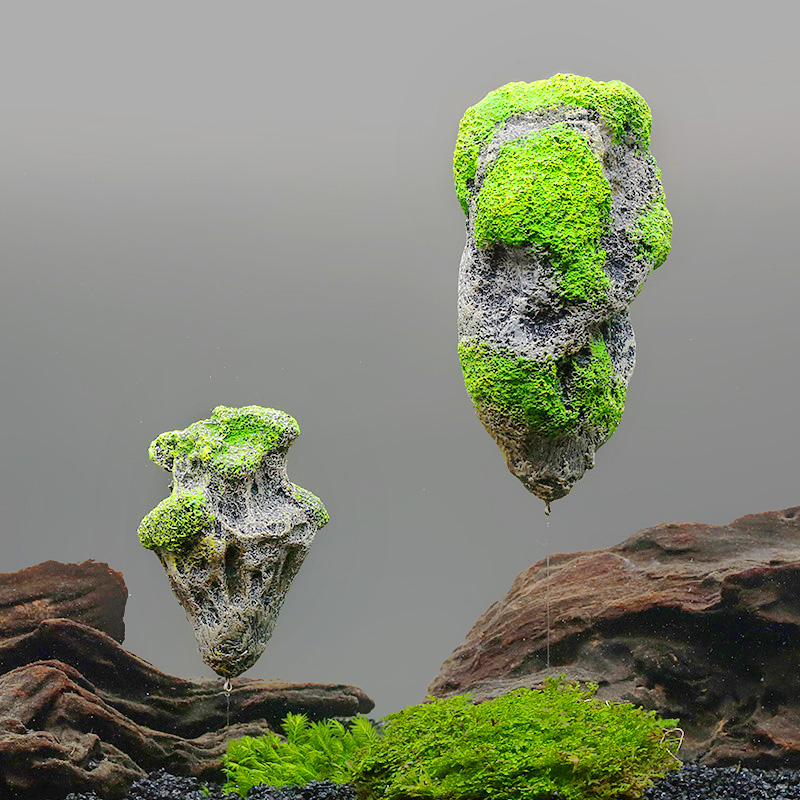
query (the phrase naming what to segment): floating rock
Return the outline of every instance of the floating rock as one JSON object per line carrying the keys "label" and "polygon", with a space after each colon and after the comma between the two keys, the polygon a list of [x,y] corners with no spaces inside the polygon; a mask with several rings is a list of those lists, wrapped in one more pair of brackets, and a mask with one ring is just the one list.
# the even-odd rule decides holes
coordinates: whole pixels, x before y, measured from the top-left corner
{"label": "floating rock", "polygon": [[15,572],[0,574],[0,639],[13,637],[36,629],[41,621],[51,618],[69,618],[102,631],[121,643],[124,638],[124,611],[128,595],[123,576],[104,563],[89,560],[78,564],[49,561]]}
{"label": "floating rock", "polygon": [[686,736],[679,757],[712,766],[800,767],[800,557],[800,507],[743,517],[726,527],[677,522],[650,528],[607,550],[551,555],[549,573],[544,560],[519,573],[507,595],[488,609],[444,664],[428,691],[438,698],[469,691],[476,700],[488,699],[520,687],[539,687],[547,677],[565,673],[569,679],[595,682],[601,699],[625,701],[656,711],[664,718],[678,718]]}
{"label": "floating rock", "polygon": [[375,704],[359,689],[346,685],[296,684],[280,681],[232,680],[229,721],[221,681],[185,680],[163,674],[147,662],[125,651],[114,639],[94,629],[71,620],[57,619],[42,622],[36,630],[0,642],[0,796],[34,800],[64,797],[65,793],[94,791],[106,800],[121,798],[132,782],[163,766],[177,774],[221,783],[221,762],[230,738],[261,735],[269,730],[280,731],[280,723],[288,712],[304,713],[312,720],[368,713]]}
{"label": "floating rock", "polygon": [[627,309],[651,271],[663,263],[669,253],[672,225],[655,160],[648,152],[652,114],[638,92],[618,80],[604,83],[573,75],[560,75],[533,83],[510,83],[494,91],[466,112],[460,125],[454,160],[455,189],[467,218],[467,238],[459,273],[459,353],[465,381],[481,420],[506,457],[509,469],[532,492],[547,502],[565,496],[594,461],[595,450],[613,434],[623,411],[626,388],[635,364],[635,340]]}
{"label": "floating rock", "polygon": [[173,474],[172,494],[145,517],[138,530],[142,545],[155,551],[166,570],[172,589],[191,621],[203,661],[221,676],[237,676],[253,665],[264,650],[291,582],[301,565],[317,530],[328,522],[328,514],[317,496],[289,482],[286,471],[286,452],[300,432],[296,420],[281,411],[253,406],[238,408],[216,407],[210,419],[199,421],[185,430],[163,433],[150,446],[150,458]]}

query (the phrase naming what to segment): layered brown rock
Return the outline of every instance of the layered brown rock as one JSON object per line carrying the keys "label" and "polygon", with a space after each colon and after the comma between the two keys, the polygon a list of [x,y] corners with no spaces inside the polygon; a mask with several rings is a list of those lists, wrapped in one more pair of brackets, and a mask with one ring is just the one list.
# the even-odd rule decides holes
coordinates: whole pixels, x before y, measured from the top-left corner
{"label": "layered brown rock", "polygon": [[79,563],[64,563],[49,561],[11,573],[0,573],[0,640],[16,636],[35,629],[44,620],[54,618],[69,618],[106,633],[120,643],[124,640],[124,612],[128,594],[122,574],[111,569],[107,564],[90,560]]}
{"label": "layered brown rock", "polygon": [[[185,680],[164,674],[120,646],[125,590],[121,575],[94,561],[78,565],[48,563],[0,577],[0,620],[0,798],[62,798],[70,791],[92,791],[109,800],[123,796],[132,781],[163,766],[171,772],[211,780],[222,780],[221,763],[229,739],[276,730],[287,712],[303,712],[312,720],[370,712],[374,704],[359,688],[336,684],[295,684],[282,681],[233,680],[229,699],[220,680]],[[47,613],[68,612],[74,619],[47,619]],[[107,633],[83,623],[92,620]],[[54,577],[48,595],[47,576]]]}
{"label": "layered brown rock", "polygon": [[[708,765],[800,766],[800,507],[743,517],[727,526],[670,523],[641,531],[619,545],[604,550],[551,555],[549,575],[544,560],[521,572],[504,598],[490,606],[444,664],[428,692],[439,697],[470,691],[476,700],[487,699],[522,686],[539,686],[547,677],[565,673],[570,678],[599,684],[598,697],[631,702],[667,717],[678,717],[686,736],[680,756],[685,760],[696,759]],[[549,634],[546,623],[548,602],[551,622]]]}

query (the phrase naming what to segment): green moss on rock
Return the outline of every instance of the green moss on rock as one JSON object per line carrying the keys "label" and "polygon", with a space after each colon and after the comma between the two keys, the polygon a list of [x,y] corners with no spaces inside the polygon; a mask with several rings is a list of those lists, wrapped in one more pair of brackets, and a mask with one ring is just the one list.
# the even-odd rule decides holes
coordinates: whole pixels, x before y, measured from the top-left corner
{"label": "green moss on rock", "polygon": [[511,419],[526,423],[533,430],[543,436],[550,437],[565,435],[573,430],[577,422],[577,415],[566,407],[561,394],[561,385],[555,361],[533,362],[510,353],[494,351],[487,343],[474,341],[467,344],[459,344],[459,355],[467,389],[475,402],[488,408],[502,413]]}
{"label": "green moss on rock", "polygon": [[179,489],[163,501],[144,517],[138,529],[138,534],[141,544],[148,549],[180,553],[193,543],[202,534],[212,528],[214,521],[214,516],[202,494]]}
{"label": "green moss on rock", "polygon": [[590,356],[587,363],[575,365],[571,399],[572,404],[581,418],[598,430],[600,438],[604,440],[611,436],[618,424],[624,409],[626,390],[624,383],[616,377],[605,341],[601,336],[593,337],[590,343]]}
{"label": "green moss on rock", "polygon": [[329,522],[329,515],[321,499],[311,492],[297,485],[291,483],[291,490],[293,498],[304,507],[309,515],[316,523],[317,529],[321,528]]}
{"label": "green moss on rock", "polygon": [[501,413],[511,420],[524,423],[535,433],[548,439],[572,434],[580,425],[595,428],[600,439],[606,440],[617,427],[623,412],[626,392],[624,384],[615,374],[605,341],[600,335],[591,339],[587,353],[582,351],[584,357],[566,358],[556,361],[549,359],[537,362],[520,357],[510,352],[493,350],[488,344],[476,341],[459,345],[459,355],[467,389],[476,404]]}
{"label": "green moss on rock", "polygon": [[501,147],[477,197],[474,228],[477,247],[486,247],[496,243],[512,246],[530,245],[544,250],[557,270],[563,299],[572,302],[594,301],[607,296],[611,282],[603,270],[606,254],[599,246],[599,239],[608,228],[611,203],[611,189],[603,173],[601,163],[582,136],[561,122],[524,139],[510,142]]}
{"label": "green moss on rock", "polygon": [[277,450],[287,448],[299,434],[299,427],[295,419],[279,410],[254,406],[235,408],[219,406],[213,410],[211,419],[198,421],[184,431],[172,431],[160,435],[150,446],[150,459],[167,469],[171,469],[175,458],[198,459],[226,479],[240,478],[253,474],[266,455]]}
{"label": "green moss on rock", "polygon": [[469,188],[476,175],[478,158],[481,148],[489,143],[497,127],[512,117],[531,112],[559,107],[584,108],[595,112],[613,131],[616,141],[629,133],[644,150],[648,147],[652,118],[646,102],[634,89],[621,81],[597,82],[585,77],[567,74],[558,74],[548,79],[529,83],[521,82],[509,83],[491,92],[481,101],[467,110],[461,122],[454,157],[454,174],[456,191],[464,213],[468,213]]}
{"label": "green moss on rock", "polygon": [[637,245],[637,254],[652,262],[653,269],[658,268],[666,259],[670,251],[673,224],[671,215],[666,206],[665,196],[662,190],[658,198],[646,207],[637,220],[635,225],[630,232],[631,239]]}

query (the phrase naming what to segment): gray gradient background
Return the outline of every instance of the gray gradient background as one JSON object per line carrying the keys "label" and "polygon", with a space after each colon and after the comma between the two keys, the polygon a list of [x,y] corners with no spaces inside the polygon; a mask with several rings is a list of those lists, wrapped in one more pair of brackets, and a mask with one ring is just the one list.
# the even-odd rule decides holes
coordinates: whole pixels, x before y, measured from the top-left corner
{"label": "gray gradient background", "polygon": [[[157,434],[206,418],[215,404],[275,406],[296,416],[303,432],[289,455],[290,479],[320,495],[332,513],[290,591],[268,650],[247,676],[357,684],[376,700],[379,715],[422,700],[441,663],[520,570],[547,553],[609,546],[641,528],[674,519],[726,523],[741,515],[798,504],[798,165],[797,14],[769,1],[741,10],[722,2],[424,3],[86,3],[4,3],[0,51],[0,190],[1,572],[47,560],[103,560],[124,573],[129,589],[126,647],[166,671],[182,676],[209,675],[159,563],[136,539],[138,521],[167,494],[169,476],[147,459],[148,444]],[[452,188],[451,159],[462,111],[504,82],[545,78],[560,71],[628,82],[644,95],[654,114],[652,143],[675,222],[672,253],[632,306],[639,355],[621,427],[546,527],[542,504],[512,477],[464,391],[456,350],[456,287],[465,223]]]}

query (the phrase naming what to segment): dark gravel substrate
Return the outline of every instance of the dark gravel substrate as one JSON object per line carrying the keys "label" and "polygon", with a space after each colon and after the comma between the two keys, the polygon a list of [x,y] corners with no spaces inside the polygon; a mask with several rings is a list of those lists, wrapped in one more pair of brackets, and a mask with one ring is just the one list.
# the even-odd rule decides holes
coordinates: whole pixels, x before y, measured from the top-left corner
{"label": "dark gravel substrate", "polygon": [[688,762],[680,769],[668,774],[643,795],[645,800],[800,800],[800,770],[759,770],[733,767],[717,768],[704,767]]}
{"label": "dark gravel substrate", "polygon": [[[134,783],[126,796],[126,800],[242,800],[240,795],[233,793],[229,794],[222,791],[221,787],[203,783],[194,778],[173,776],[162,769]],[[301,787],[285,787],[279,788],[262,786],[253,788],[248,795],[248,800],[354,800],[355,794],[351,786],[325,782],[313,782]],[[101,800],[93,793],[72,793],[64,800]],[[204,785],[209,789],[208,794],[203,790]]]}
{"label": "dark gravel substrate", "polygon": [[[689,763],[669,774],[644,794],[644,800],[800,800],[800,770],[754,770],[743,768],[737,771],[735,767],[711,768]],[[203,793],[202,783],[193,778],[177,777],[161,770],[133,784],[126,800],[241,800],[238,794],[226,794],[217,786],[209,785],[210,794]],[[262,786],[252,789],[247,800],[354,800],[355,796],[352,787],[328,782],[314,782],[302,787],[275,788]],[[100,800],[93,793],[69,794],[66,800]]]}

